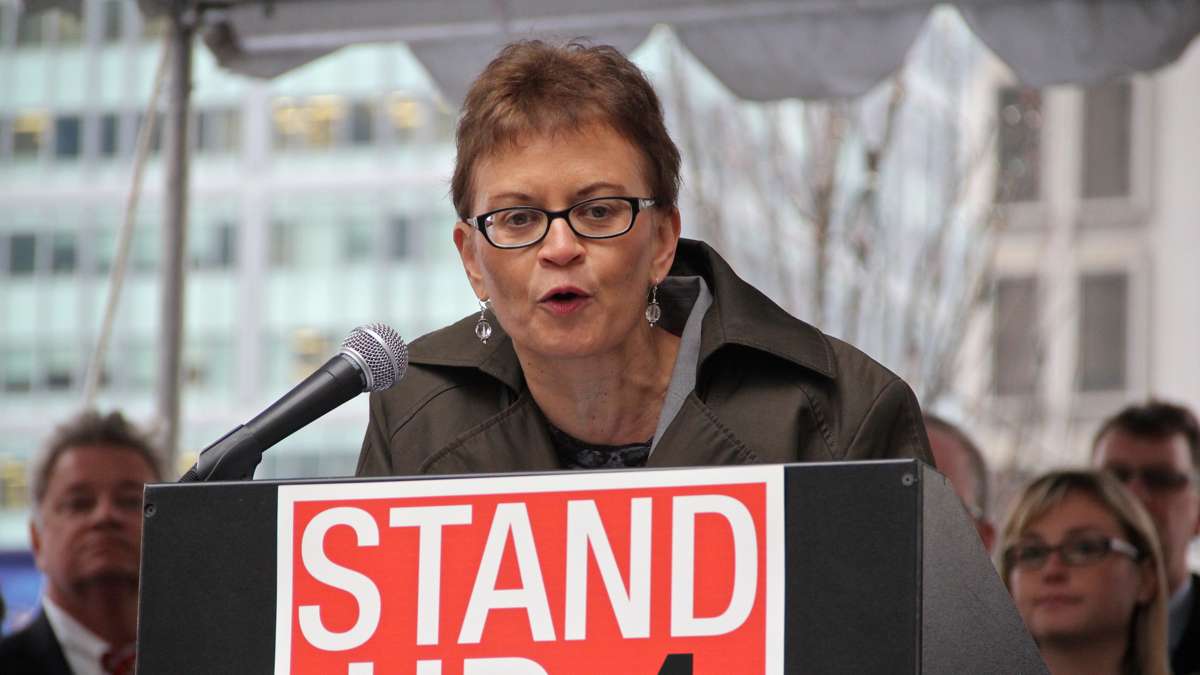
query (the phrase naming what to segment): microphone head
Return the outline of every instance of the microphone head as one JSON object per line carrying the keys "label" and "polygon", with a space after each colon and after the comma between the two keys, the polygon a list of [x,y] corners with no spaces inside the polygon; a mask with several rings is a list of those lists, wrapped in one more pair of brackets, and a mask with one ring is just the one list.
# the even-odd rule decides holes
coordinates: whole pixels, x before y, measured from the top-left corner
{"label": "microphone head", "polygon": [[341,353],[347,356],[361,368],[365,382],[364,391],[380,391],[390,388],[403,377],[408,365],[408,354],[405,342],[394,329],[384,323],[372,323],[355,328],[343,341]]}

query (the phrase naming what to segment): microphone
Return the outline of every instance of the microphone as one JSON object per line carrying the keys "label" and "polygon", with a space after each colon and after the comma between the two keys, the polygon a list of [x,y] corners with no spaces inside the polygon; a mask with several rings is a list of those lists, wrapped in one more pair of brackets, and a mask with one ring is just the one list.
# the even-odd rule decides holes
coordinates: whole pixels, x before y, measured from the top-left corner
{"label": "microphone", "polygon": [[387,390],[402,378],[408,366],[407,346],[397,332],[386,324],[374,323],[355,328],[343,341],[340,351],[298,385],[253,419],[233,429],[201,452],[196,463],[180,478],[179,482],[251,479],[263,452],[286,437],[362,392]]}

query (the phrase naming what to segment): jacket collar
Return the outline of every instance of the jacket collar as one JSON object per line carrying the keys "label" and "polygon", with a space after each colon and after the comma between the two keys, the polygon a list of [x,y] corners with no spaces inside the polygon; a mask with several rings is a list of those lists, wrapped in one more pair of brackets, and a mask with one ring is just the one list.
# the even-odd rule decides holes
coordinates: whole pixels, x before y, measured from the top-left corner
{"label": "jacket collar", "polygon": [[[828,339],[816,328],[790,315],[760,292],[742,280],[714,250],[702,241],[680,239],[670,276],[700,276],[705,279],[714,297],[714,303],[703,320],[700,355],[701,369],[708,358],[726,345],[737,345],[768,353],[814,371],[828,378],[835,378],[837,373]],[[471,315],[453,324],[415,340],[409,347],[409,362],[425,365],[475,368],[499,380],[515,391],[523,390],[524,378],[510,338],[492,317],[493,335],[485,345],[475,337],[473,328],[479,315]]]}
{"label": "jacket collar", "polygon": [[681,239],[670,275],[698,275],[704,277],[714,297],[714,302],[702,324],[700,363],[724,346],[734,344],[762,351],[804,367],[830,378],[836,378],[836,369],[828,339],[821,331],[789,314],[759,291],[742,280],[712,248],[700,241]]}

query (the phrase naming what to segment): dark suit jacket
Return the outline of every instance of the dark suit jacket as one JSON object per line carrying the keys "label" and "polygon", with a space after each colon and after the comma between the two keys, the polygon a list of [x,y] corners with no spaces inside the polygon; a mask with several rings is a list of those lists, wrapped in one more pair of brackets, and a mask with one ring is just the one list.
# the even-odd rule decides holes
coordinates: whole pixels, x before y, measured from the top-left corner
{"label": "dark suit jacket", "polygon": [[27,627],[0,640],[0,671],[6,675],[72,675],[58,641],[44,613],[39,613],[36,619]]}
{"label": "dark suit jacket", "polygon": [[1177,675],[1190,675],[1194,673],[1200,673],[1200,575],[1192,574],[1192,603],[1181,641],[1178,646],[1171,655],[1171,663],[1172,671]]}

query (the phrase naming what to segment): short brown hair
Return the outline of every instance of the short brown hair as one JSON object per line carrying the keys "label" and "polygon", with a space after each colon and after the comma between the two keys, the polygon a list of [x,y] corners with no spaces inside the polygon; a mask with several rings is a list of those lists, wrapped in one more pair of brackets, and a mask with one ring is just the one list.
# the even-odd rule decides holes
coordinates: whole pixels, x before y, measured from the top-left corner
{"label": "short brown hair", "polygon": [[1112,430],[1119,430],[1133,436],[1158,440],[1170,438],[1176,434],[1182,434],[1188,446],[1194,472],[1200,473],[1200,426],[1195,415],[1187,407],[1163,401],[1151,399],[1145,403],[1128,406],[1106,420],[1100,427],[1093,440],[1092,449],[1094,453],[1104,435]]}
{"label": "short brown hair", "polygon": [[155,477],[161,480],[163,473],[162,460],[147,435],[130,422],[118,411],[102,414],[95,410],[85,410],[57,426],[31,464],[30,479],[32,502],[36,510],[45,497],[50,477],[56,463],[63,453],[72,448],[82,446],[100,446],[132,450],[142,456],[151,468]]}
{"label": "short brown hair", "polygon": [[1131,544],[1138,550],[1140,563],[1149,565],[1155,572],[1155,597],[1145,604],[1135,608],[1122,672],[1168,675],[1169,671],[1167,660],[1167,593],[1163,558],[1154,523],[1137,498],[1108,473],[1086,470],[1060,470],[1045,474],[1026,485],[1016,500],[1001,532],[997,555],[997,566],[1003,581],[1010,588],[1014,564],[1006,553],[1025,533],[1031,524],[1060,504],[1069,494],[1082,494],[1093,499],[1113,515]]}
{"label": "short brown hair", "polygon": [[538,40],[513,42],[502,49],[475,80],[466,96],[457,128],[457,155],[451,190],[454,205],[460,219],[470,217],[473,171],[476,163],[490,153],[512,145],[528,134],[546,134],[579,130],[592,123],[608,124],[642,153],[653,199],[662,207],[673,208],[677,204],[681,155],[667,131],[659,99],[643,72],[616,49],[606,45],[590,46],[577,41],[557,46]]}

